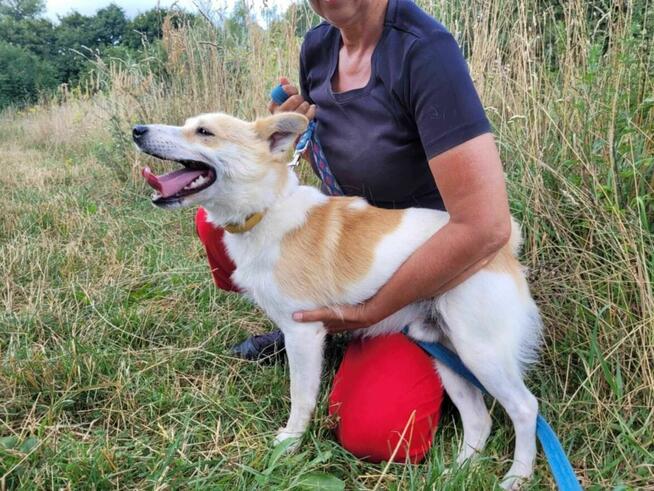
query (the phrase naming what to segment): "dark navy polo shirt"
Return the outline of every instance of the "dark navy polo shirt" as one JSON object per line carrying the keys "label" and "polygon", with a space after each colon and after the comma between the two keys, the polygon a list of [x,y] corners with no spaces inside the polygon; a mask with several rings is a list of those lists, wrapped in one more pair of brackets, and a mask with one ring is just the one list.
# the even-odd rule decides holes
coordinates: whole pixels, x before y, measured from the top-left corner
{"label": "dark navy polo shirt", "polygon": [[340,30],[325,22],[307,32],[302,46],[300,60],[300,86],[303,97],[317,106],[317,134],[330,167],[345,194],[363,196],[374,205],[387,208],[404,208],[412,206],[445,209],[428,164],[429,159],[474,137],[490,131],[490,126],[459,47],[451,34],[439,23],[409,0],[389,0],[382,35],[372,55],[370,80],[365,87],[340,93],[332,92],[331,80],[337,69],[339,51],[342,44]]}

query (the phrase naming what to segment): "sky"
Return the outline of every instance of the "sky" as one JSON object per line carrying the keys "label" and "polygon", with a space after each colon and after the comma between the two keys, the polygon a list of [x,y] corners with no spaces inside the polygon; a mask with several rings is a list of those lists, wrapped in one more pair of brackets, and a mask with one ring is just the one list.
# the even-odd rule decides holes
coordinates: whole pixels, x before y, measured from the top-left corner
{"label": "sky", "polygon": [[[227,6],[228,8],[234,4],[236,0],[201,0],[90,0],[46,0],[46,15],[55,22],[58,16],[64,15],[75,10],[85,15],[89,15],[111,3],[115,3],[124,9],[129,18],[159,5],[165,7],[175,4],[189,11],[197,11],[195,5],[196,1],[204,5],[208,3],[212,4],[216,7]],[[261,8],[265,3],[268,7],[277,6],[282,12],[293,0],[249,0],[255,9]]]}

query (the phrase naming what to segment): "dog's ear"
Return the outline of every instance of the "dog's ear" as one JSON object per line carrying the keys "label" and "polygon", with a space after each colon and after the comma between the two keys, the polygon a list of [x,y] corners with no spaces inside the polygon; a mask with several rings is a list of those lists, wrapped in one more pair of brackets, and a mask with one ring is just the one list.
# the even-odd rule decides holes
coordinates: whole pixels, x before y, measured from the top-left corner
{"label": "dog's ear", "polygon": [[308,119],[303,115],[293,112],[283,112],[267,117],[257,119],[254,124],[255,131],[260,138],[268,142],[271,153],[277,156],[283,156],[294,142],[298,135],[305,131],[308,125]]}

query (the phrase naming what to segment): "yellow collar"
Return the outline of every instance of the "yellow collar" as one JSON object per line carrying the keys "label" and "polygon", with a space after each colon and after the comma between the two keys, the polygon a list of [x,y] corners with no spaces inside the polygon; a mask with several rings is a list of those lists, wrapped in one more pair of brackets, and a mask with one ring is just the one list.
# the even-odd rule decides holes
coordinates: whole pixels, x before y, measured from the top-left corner
{"label": "yellow collar", "polygon": [[244,223],[240,224],[229,223],[224,225],[224,229],[228,232],[234,234],[238,234],[243,233],[249,231],[261,221],[263,217],[265,212],[257,212],[252,214],[247,217]]}

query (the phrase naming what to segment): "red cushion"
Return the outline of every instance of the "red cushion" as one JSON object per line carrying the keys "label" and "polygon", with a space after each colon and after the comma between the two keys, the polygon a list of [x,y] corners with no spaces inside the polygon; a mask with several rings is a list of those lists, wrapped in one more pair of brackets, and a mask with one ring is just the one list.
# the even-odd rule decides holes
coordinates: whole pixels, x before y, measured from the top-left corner
{"label": "red cushion", "polygon": [[196,230],[199,238],[205,248],[215,284],[221,289],[229,291],[239,292],[240,290],[230,279],[231,275],[235,269],[235,265],[227,253],[223,241],[224,230],[208,222],[206,212],[203,208],[199,208],[195,218]]}
{"label": "red cushion", "polygon": [[342,446],[357,457],[374,462],[393,460],[397,462],[420,462],[429,450],[439,421],[443,392],[442,383],[434,367],[433,360],[402,333],[351,342],[335,377],[331,394],[329,411],[330,415],[337,414],[338,424],[336,435]]}

